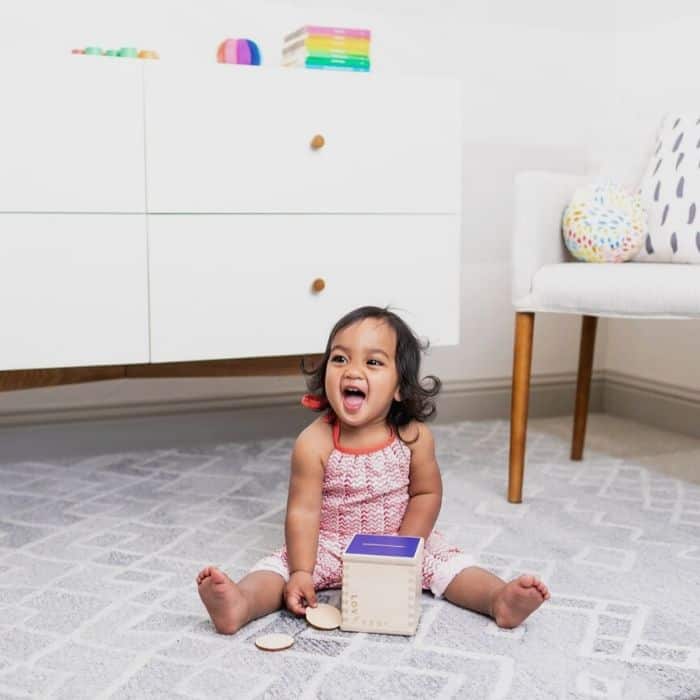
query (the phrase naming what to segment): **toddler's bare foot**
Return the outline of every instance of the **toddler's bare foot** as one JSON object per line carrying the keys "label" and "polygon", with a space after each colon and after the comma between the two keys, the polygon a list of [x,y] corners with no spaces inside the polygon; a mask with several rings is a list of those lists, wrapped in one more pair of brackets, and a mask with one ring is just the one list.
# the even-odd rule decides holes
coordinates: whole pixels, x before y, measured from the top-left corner
{"label": "toddler's bare foot", "polygon": [[211,566],[203,569],[197,576],[198,592],[211,618],[217,632],[224,634],[233,634],[250,620],[249,603],[242,591],[228,576],[215,567]]}
{"label": "toddler's bare foot", "polygon": [[550,593],[543,582],[531,575],[522,575],[503,586],[495,596],[492,606],[493,617],[497,625],[504,628],[513,628],[519,625],[546,600],[550,598]]}

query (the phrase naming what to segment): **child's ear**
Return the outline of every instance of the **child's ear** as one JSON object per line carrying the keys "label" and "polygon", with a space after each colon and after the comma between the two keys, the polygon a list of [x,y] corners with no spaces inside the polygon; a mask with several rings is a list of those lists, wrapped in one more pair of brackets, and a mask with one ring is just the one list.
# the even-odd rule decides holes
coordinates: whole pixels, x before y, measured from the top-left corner
{"label": "child's ear", "polygon": [[394,401],[399,402],[401,401],[400,389],[397,387],[393,397]]}

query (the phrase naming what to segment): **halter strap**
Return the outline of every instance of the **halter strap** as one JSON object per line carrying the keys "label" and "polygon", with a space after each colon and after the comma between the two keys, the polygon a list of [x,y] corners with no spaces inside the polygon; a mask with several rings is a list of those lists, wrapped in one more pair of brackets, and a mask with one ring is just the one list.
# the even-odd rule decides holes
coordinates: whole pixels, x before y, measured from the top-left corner
{"label": "halter strap", "polygon": [[393,428],[389,426],[389,436],[384,443],[369,448],[361,449],[341,447],[340,442],[340,422],[336,420],[332,425],[333,438],[334,448],[339,451],[348,454],[359,455],[368,454],[382,450],[391,445],[395,439],[395,434]]}

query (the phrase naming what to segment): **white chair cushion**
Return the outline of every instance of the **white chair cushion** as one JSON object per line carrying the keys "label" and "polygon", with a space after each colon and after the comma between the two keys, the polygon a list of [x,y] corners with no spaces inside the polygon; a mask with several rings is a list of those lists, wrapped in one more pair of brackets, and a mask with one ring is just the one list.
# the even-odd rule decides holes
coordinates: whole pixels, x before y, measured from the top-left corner
{"label": "white chair cushion", "polygon": [[513,301],[517,311],[542,311],[616,317],[683,318],[700,318],[700,267],[690,265],[623,263],[590,263],[573,262],[544,265],[534,274],[530,294]]}

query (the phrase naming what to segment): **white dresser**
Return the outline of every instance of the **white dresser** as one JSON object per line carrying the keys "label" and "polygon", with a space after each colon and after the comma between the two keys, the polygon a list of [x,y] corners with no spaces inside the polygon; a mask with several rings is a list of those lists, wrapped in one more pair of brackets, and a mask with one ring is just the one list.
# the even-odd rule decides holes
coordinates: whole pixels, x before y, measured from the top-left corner
{"label": "white dresser", "polygon": [[461,140],[459,91],[457,81],[211,64],[188,65],[68,55],[64,60],[2,75],[3,108],[0,112],[0,304],[0,370],[121,365],[306,354],[322,352],[328,330],[340,315],[361,304],[391,305],[435,345],[457,343],[459,327]]}

